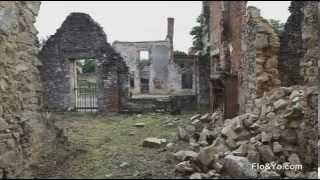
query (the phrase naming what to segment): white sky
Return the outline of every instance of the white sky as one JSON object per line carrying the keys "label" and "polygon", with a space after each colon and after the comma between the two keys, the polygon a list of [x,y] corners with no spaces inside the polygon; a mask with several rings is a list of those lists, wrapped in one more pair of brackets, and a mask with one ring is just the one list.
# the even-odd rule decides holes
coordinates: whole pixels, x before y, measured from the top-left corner
{"label": "white sky", "polygon": [[[165,39],[167,28],[167,17],[175,17],[174,42],[174,46],[175,50],[187,51],[192,44],[192,38],[189,34],[192,27],[196,25],[196,19],[201,12],[201,1],[158,1],[154,2],[148,1],[136,2],[114,1],[58,1],[43,1],[41,7],[39,15],[37,19],[36,26],[39,32],[38,36],[40,39],[54,34],[68,15],[72,12],[82,12],[87,13],[97,22],[103,27],[107,35],[109,44],[116,40],[123,41],[137,41],[160,40]],[[280,19],[284,23],[289,15],[288,8],[291,1],[249,1],[247,5],[253,5],[261,9],[261,15],[266,18]]]}

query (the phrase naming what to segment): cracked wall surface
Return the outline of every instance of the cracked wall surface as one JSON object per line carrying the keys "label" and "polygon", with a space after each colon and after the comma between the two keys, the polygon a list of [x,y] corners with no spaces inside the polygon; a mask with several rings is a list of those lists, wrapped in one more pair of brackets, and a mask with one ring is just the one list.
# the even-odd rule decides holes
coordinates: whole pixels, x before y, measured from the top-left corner
{"label": "cracked wall surface", "polygon": [[40,6],[40,2],[32,1],[0,1],[0,82],[0,178],[9,178],[22,176],[27,177],[29,176],[28,166],[36,161],[39,147],[41,146],[41,139],[45,129],[41,121],[39,110],[41,101],[41,82],[39,78],[39,72],[37,67],[41,64],[37,57],[38,53],[38,48],[37,31],[34,26]]}
{"label": "cracked wall surface", "polygon": [[260,16],[260,10],[254,7],[248,7],[247,14],[247,18],[246,27],[243,33],[243,45],[242,43],[243,53],[241,67],[240,100],[240,112],[252,112],[254,106],[254,102],[255,98],[261,98],[265,92],[268,92],[275,88],[280,87],[281,83],[279,79],[278,62],[279,41],[278,37],[275,33],[268,21]]}

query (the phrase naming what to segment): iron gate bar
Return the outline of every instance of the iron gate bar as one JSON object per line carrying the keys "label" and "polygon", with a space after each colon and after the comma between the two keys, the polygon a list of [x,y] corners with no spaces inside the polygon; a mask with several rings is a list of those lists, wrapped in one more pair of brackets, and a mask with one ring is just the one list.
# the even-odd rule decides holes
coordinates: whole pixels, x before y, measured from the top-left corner
{"label": "iron gate bar", "polygon": [[76,111],[83,111],[90,110],[91,112],[98,109],[97,104],[97,92],[96,94],[97,88],[97,84],[95,83],[82,82],[81,84],[80,82],[77,88],[75,88],[75,90],[77,93],[77,99],[76,108],[75,106]]}

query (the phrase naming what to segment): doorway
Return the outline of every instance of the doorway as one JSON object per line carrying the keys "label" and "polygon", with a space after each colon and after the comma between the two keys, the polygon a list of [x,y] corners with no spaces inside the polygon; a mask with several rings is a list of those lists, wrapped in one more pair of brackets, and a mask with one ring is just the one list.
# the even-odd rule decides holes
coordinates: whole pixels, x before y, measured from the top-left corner
{"label": "doorway", "polygon": [[79,60],[74,60],[74,83],[75,105],[75,111],[80,112],[93,112],[97,111],[98,107],[97,100],[97,60],[95,59],[77,59]]}

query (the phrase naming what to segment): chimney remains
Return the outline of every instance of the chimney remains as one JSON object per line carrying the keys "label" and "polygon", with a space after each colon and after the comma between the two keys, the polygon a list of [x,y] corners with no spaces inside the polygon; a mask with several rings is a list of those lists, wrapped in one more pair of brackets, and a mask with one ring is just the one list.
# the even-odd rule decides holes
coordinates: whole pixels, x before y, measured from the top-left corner
{"label": "chimney remains", "polygon": [[174,31],[174,18],[169,17],[167,20],[167,35],[166,39],[171,39],[169,40],[173,41]]}

